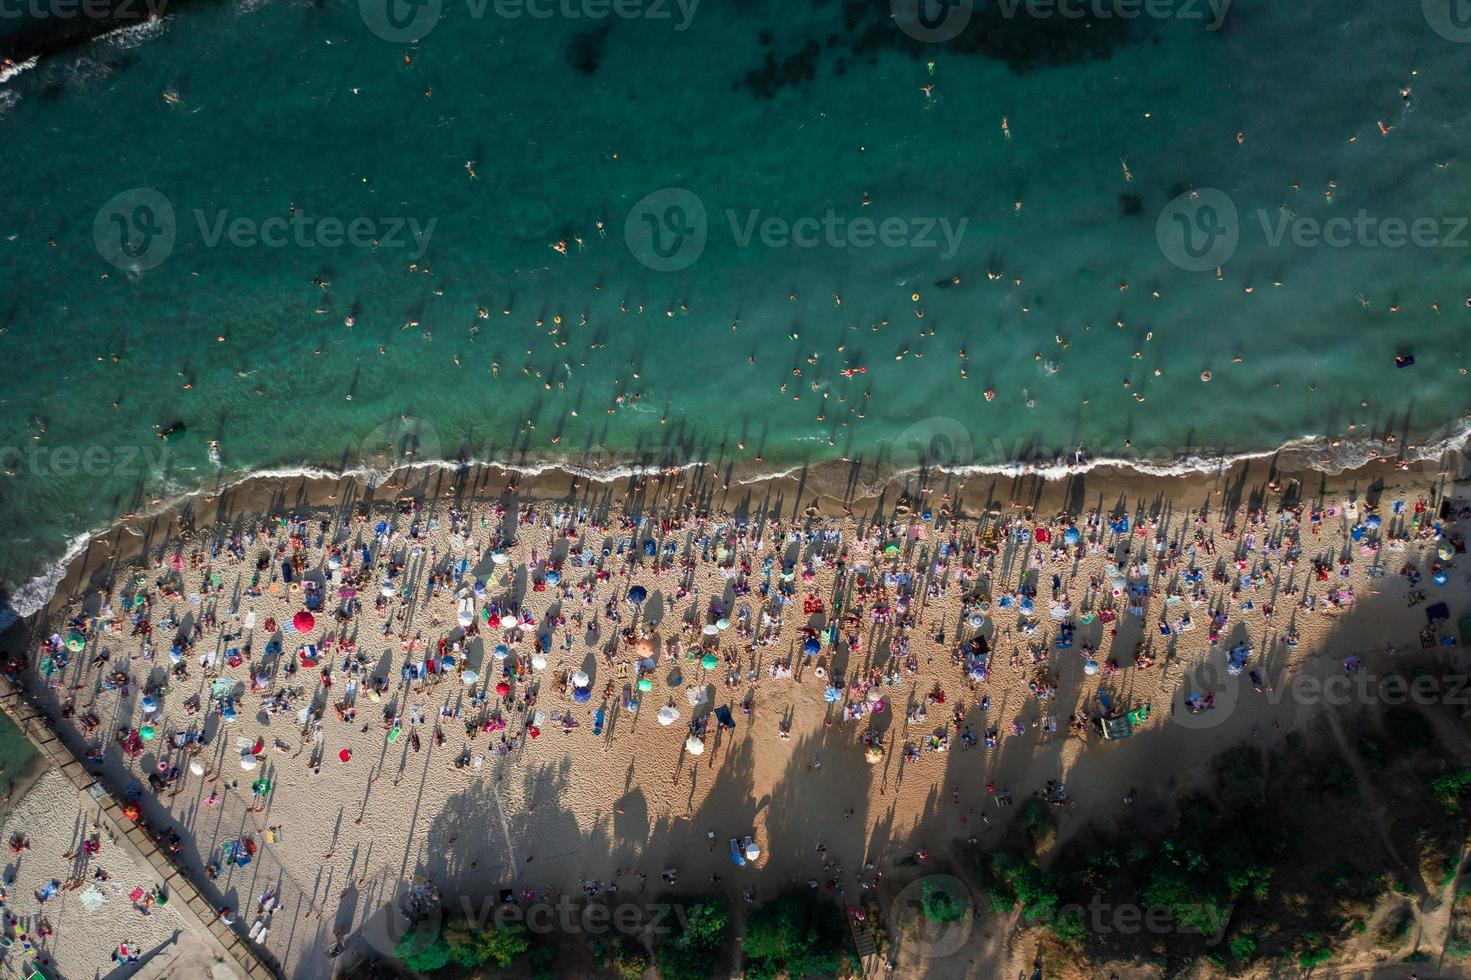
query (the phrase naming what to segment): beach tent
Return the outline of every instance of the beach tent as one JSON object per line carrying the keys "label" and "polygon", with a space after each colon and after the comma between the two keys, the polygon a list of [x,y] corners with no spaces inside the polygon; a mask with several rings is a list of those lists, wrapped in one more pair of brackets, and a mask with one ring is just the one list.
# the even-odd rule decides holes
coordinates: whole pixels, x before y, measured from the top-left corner
{"label": "beach tent", "polygon": [[1121,716],[1099,718],[1099,722],[1103,737],[1107,740],[1117,740],[1129,737],[1134,732],[1129,717]]}
{"label": "beach tent", "polygon": [[735,729],[735,722],[728,706],[722,705],[715,710],[716,717],[721,728]]}

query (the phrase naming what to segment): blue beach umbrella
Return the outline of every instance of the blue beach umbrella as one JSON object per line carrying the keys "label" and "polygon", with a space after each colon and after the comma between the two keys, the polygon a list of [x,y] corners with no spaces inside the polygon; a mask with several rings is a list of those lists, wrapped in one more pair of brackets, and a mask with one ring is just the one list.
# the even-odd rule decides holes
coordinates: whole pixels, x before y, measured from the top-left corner
{"label": "blue beach umbrella", "polygon": [[559,584],[561,580],[560,573],[556,571],[549,571],[546,576],[546,582],[549,584],[554,586]]}
{"label": "blue beach umbrella", "polygon": [[803,651],[806,655],[811,656],[818,654],[820,651],[820,641],[815,637],[808,637],[803,644]]}
{"label": "blue beach umbrella", "polygon": [[629,590],[628,597],[630,601],[636,604],[642,604],[647,598],[647,592],[646,588],[640,585],[635,585]]}
{"label": "blue beach umbrella", "polygon": [[835,687],[829,687],[824,690],[823,697],[825,702],[831,704],[837,703],[842,698],[842,689]]}
{"label": "blue beach umbrella", "polygon": [[1077,528],[1070,527],[1065,530],[1063,535],[1065,543],[1069,545],[1074,545],[1078,543],[1080,539],[1080,534]]}

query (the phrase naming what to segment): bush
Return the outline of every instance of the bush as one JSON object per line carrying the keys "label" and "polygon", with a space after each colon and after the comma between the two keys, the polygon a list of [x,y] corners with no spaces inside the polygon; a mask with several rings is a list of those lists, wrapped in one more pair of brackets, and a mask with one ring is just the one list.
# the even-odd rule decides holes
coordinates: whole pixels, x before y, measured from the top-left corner
{"label": "bush", "polygon": [[711,897],[697,900],[685,906],[681,931],[660,944],[656,956],[659,973],[664,980],[706,980],[718,966],[719,954],[728,926],[728,913],[724,899]]}
{"label": "bush", "polygon": [[923,887],[922,912],[926,919],[935,922],[945,923],[957,921],[966,913],[966,906],[947,891],[934,888],[928,881]]}
{"label": "bush", "polygon": [[530,944],[526,931],[519,926],[507,927],[498,925],[487,927],[478,926],[461,917],[453,920],[444,928],[443,939],[448,945],[450,962],[470,970],[493,961],[501,969],[509,968],[517,956],[526,951]]}
{"label": "bush", "polygon": [[752,911],[747,920],[741,948],[746,960],[744,975],[752,980],[769,980],[783,975],[798,978],[813,974],[830,977],[838,974],[847,960],[848,940],[846,925],[840,912],[828,903],[814,901],[805,893],[790,891]]}
{"label": "bush", "polygon": [[636,941],[628,936],[621,935],[607,942],[596,942],[592,944],[592,951],[604,969],[613,972],[623,980],[637,980],[651,967],[651,961],[645,949]]}
{"label": "bush", "polygon": [[1231,941],[1229,948],[1232,958],[1242,961],[1250,961],[1256,951],[1257,945],[1255,939],[1247,935],[1241,935]]}
{"label": "bush", "polygon": [[431,924],[420,922],[396,944],[394,953],[410,971],[421,973],[427,973],[442,968],[450,962],[451,950],[440,931],[438,923]]}

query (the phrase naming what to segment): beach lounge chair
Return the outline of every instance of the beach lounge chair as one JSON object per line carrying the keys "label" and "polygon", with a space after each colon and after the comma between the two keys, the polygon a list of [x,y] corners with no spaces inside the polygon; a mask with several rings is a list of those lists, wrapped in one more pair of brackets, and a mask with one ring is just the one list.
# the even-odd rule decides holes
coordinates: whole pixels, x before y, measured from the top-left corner
{"label": "beach lounge chair", "polygon": [[744,866],[746,862],[740,843],[736,838],[730,838],[730,853],[732,862],[738,866]]}

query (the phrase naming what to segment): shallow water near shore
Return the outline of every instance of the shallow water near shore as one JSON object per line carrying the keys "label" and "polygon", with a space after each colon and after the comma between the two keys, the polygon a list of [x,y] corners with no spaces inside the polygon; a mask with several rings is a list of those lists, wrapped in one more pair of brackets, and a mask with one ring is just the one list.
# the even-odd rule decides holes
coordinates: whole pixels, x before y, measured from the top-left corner
{"label": "shallow water near shore", "polygon": [[[434,457],[618,465],[717,458],[755,474],[848,457],[901,468],[927,462],[995,466],[1065,454],[1158,459],[1266,451],[1301,436],[1435,438],[1468,411],[1464,214],[1468,179],[1455,154],[1471,108],[1458,89],[1468,47],[1437,32],[1417,5],[1237,2],[1216,31],[1187,18],[1104,23],[1024,64],[956,46],[880,43],[889,5],[700,5],[685,19],[497,16],[498,9],[443,3],[441,21],[417,42],[375,36],[355,3],[180,5],[152,23],[46,58],[0,83],[0,131],[14,149],[0,160],[0,251],[9,288],[0,308],[6,479],[0,482],[0,581],[13,590],[53,564],[77,536],[159,499],[259,470],[352,469]],[[1237,211],[1237,247],[1207,268],[1171,245],[1169,204],[1190,188],[1218,189]],[[1360,230],[1346,248],[1279,234],[1284,206],[1292,218],[1433,219],[1440,237],[1431,245],[1391,246]],[[704,211],[699,255],[650,253],[640,229],[671,200]],[[108,236],[137,217],[140,188],[159,194],[148,225],[171,241],[114,266]],[[322,220],[366,221],[368,244],[335,244]],[[859,219],[900,221],[889,245],[865,235]],[[808,246],[767,230],[807,220]],[[261,241],[261,223],[275,218],[281,247]]]}

